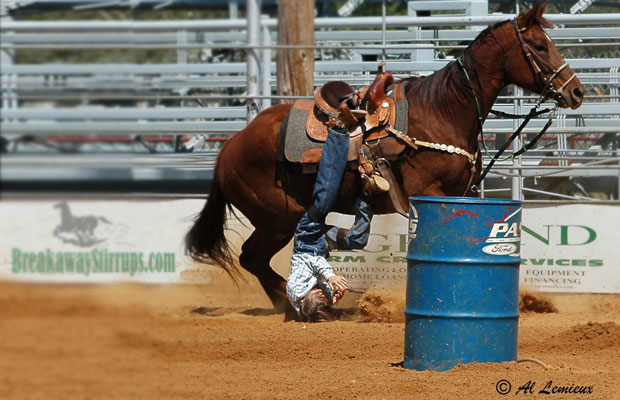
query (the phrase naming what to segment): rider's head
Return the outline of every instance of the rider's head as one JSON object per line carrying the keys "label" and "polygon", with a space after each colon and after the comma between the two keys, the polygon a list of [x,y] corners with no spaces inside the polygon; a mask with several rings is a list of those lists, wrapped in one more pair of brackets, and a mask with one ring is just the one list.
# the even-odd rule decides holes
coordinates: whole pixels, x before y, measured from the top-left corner
{"label": "rider's head", "polygon": [[323,290],[318,287],[315,287],[305,296],[300,303],[300,316],[302,321],[307,322],[324,322],[336,319],[331,306],[337,303],[344,293],[336,292],[330,302],[327,294]]}

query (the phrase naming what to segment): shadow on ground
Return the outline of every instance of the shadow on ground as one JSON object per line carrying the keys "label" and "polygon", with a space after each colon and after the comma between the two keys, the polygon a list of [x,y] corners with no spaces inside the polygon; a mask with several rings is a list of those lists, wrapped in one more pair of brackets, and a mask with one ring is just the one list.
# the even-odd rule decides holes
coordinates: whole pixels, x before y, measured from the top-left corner
{"label": "shadow on ground", "polygon": [[[208,316],[222,316],[230,314],[241,314],[251,316],[270,316],[280,314],[282,313],[273,308],[238,308],[216,307],[198,307],[190,311],[193,313]],[[357,308],[347,308],[345,309],[334,309],[337,320],[350,321],[357,319]]]}

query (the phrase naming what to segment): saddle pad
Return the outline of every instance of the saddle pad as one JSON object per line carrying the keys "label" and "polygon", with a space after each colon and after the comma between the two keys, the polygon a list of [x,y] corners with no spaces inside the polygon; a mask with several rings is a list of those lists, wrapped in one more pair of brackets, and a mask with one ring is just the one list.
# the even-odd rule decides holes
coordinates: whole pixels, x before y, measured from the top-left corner
{"label": "saddle pad", "polygon": [[[278,160],[282,161],[286,160],[290,162],[299,163],[319,163],[324,141],[320,141],[310,138],[306,133],[306,121],[311,108],[315,105],[311,101],[297,100],[293,106],[289,114],[283,122],[279,132],[278,149]],[[348,161],[353,161],[357,159],[357,155],[361,144],[361,134],[358,139],[352,138],[349,147]]]}
{"label": "saddle pad", "polygon": [[309,149],[323,149],[324,142],[312,139],[306,133],[306,122],[308,114],[315,104],[309,101],[299,100],[294,103],[288,116],[288,119],[283,122],[280,134],[279,146],[283,147],[283,154],[285,159],[291,162],[298,163],[302,162],[302,157],[305,151]]}
{"label": "saddle pad", "polygon": [[388,89],[389,97],[395,101],[395,120],[394,127],[398,130],[407,136],[408,130],[408,104],[405,93],[405,89],[408,82],[405,81],[399,84],[391,85]]}

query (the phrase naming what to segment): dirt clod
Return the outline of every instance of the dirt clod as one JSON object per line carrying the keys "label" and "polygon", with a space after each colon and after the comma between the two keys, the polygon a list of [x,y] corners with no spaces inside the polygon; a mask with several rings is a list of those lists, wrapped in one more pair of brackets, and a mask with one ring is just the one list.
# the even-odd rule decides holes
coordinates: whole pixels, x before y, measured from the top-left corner
{"label": "dirt clod", "polygon": [[366,292],[358,302],[358,310],[359,320],[363,322],[383,322],[387,323],[396,322],[404,322],[404,299],[401,295],[381,290],[371,290]]}
{"label": "dirt clod", "polygon": [[547,313],[555,313],[559,311],[557,309],[550,299],[544,296],[539,294],[535,294],[527,292],[520,293],[519,306],[519,311],[522,312]]}

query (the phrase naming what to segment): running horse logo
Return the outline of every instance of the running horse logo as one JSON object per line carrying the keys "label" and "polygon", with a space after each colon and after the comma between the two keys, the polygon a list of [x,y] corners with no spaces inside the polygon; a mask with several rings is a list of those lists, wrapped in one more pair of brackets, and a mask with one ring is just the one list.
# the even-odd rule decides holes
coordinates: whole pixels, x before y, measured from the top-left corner
{"label": "running horse logo", "polygon": [[99,238],[95,237],[94,232],[100,221],[107,224],[112,224],[105,217],[88,215],[86,216],[74,216],[71,212],[68,203],[64,201],[53,206],[60,209],[61,217],[61,222],[54,230],[53,234],[64,243],[70,243],[82,247],[89,247],[107,240],[104,238]]}

